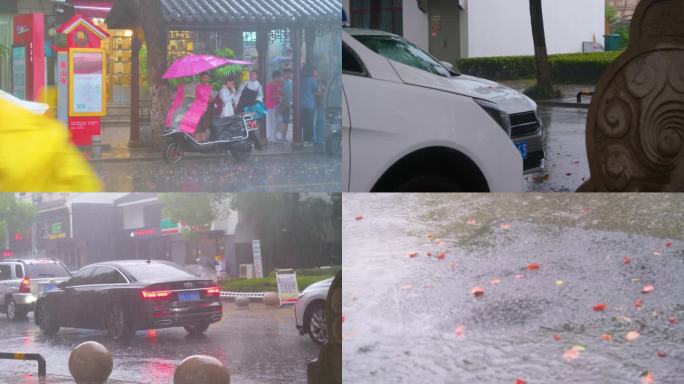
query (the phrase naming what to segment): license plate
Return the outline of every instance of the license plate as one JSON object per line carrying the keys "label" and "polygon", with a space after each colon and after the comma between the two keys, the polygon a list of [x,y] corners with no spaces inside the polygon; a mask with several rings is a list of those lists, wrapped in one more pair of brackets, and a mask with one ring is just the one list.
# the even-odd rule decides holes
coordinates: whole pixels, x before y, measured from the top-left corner
{"label": "license plate", "polygon": [[56,284],[43,284],[42,286],[42,290],[43,292],[47,292],[52,291],[56,289]]}
{"label": "license plate", "polygon": [[528,142],[526,141],[524,142],[515,143],[516,148],[517,148],[521,155],[523,160],[527,160],[528,156]]}
{"label": "license plate", "polygon": [[189,292],[179,292],[179,301],[183,302],[186,301],[195,301],[200,300],[200,292],[198,291],[191,291]]}

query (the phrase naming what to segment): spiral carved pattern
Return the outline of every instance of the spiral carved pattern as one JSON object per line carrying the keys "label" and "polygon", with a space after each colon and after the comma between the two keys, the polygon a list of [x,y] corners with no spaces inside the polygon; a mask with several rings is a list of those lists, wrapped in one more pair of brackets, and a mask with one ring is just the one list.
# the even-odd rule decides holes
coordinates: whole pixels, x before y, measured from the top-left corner
{"label": "spiral carved pattern", "polygon": [[587,130],[587,148],[591,177],[579,190],[584,191],[684,191],[684,0],[641,0],[634,15],[630,29],[631,40],[629,47],[603,75],[598,85],[590,108]]}

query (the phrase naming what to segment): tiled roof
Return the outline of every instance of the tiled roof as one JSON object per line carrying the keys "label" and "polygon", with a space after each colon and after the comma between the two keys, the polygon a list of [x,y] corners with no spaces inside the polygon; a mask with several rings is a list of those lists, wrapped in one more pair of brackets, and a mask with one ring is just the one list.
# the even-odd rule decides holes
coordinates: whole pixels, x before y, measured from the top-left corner
{"label": "tiled roof", "polygon": [[290,24],[330,22],[341,21],[342,0],[161,0],[162,10],[164,18],[171,25],[201,24],[214,25],[220,23],[230,23],[240,25],[257,25]]}

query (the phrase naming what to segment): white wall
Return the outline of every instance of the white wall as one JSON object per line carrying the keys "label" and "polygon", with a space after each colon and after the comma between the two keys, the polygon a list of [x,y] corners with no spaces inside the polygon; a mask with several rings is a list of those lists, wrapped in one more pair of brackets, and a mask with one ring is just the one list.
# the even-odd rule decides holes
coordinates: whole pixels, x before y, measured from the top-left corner
{"label": "white wall", "polygon": [[143,210],[141,206],[137,205],[123,207],[123,225],[124,229],[132,229],[139,228],[144,226],[144,221]]}
{"label": "white wall", "polygon": [[[469,0],[466,7],[468,15],[468,57],[516,55],[530,55],[534,53],[532,38],[528,0]],[[582,52],[582,41],[592,41],[595,35],[597,43],[603,44],[605,2],[601,0],[543,0],[544,23],[549,54],[559,53]]]}
{"label": "white wall", "polygon": [[403,36],[417,46],[425,51],[429,51],[429,22],[427,14],[422,12],[418,7],[416,0],[404,0],[402,9]]}

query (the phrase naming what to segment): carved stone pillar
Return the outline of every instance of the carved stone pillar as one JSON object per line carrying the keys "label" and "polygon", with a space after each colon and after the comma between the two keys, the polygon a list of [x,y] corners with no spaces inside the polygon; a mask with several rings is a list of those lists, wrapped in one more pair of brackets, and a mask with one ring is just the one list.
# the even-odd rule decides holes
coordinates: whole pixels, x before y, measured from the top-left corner
{"label": "carved stone pillar", "polygon": [[601,77],[590,107],[586,131],[587,149],[591,178],[578,190],[583,192],[600,191],[684,191],[684,0],[642,0],[637,7],[630,29],[630,43],[628,48],[606,71]]}
{"label": "carved stone pillar", "polygon": [[308,384],[342,384],[342,312],[342,273],[340,270],[335,277],[329,290],[326,302],[326,322],[328,333],[328,341],[322,346],[317,360],[310,363],[307,370]]}

